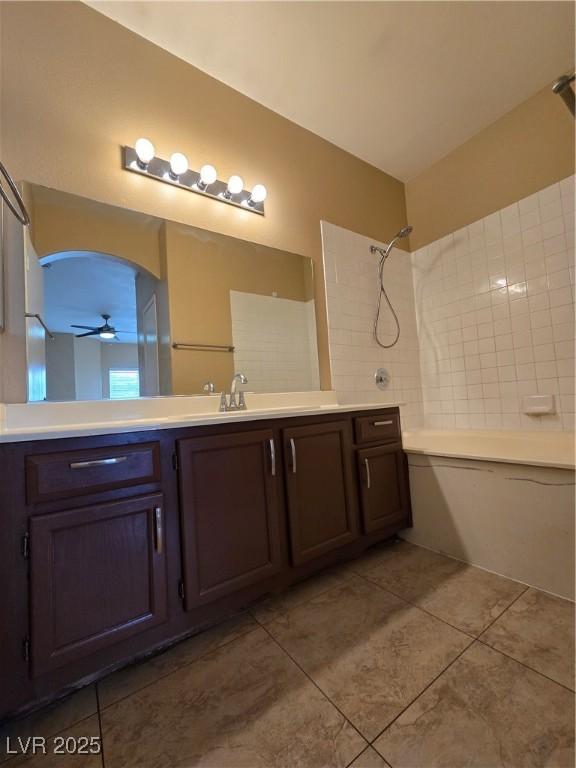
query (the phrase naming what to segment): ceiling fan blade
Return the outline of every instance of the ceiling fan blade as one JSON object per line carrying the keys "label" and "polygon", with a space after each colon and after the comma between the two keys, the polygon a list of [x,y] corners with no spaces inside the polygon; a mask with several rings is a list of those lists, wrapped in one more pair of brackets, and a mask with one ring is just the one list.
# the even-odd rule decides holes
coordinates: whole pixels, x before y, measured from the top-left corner
{"label": "ceiling fan blade", "polygon": [[82,325],[71,324],[70,327],[75,328],[84,329],[93,331],[97,331],[98,327]]}
{"label": "ceiling fan blade", "polygon": [[77,338],[100,335],[97,329],[95,329],[82,334],[75,334],[75,337]]}

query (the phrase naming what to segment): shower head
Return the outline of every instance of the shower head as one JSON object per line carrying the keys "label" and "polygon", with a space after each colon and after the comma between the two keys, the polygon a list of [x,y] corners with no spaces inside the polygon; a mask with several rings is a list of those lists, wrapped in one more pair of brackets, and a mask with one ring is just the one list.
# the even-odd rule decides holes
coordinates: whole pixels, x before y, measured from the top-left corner
{"label": "shower head", "polygon": [[399,231],[385,248],[381,248],[371,244],[370,249],[371,253],[378,253],[384,258],[386,258],[398,240],[409,236],[413,230],[413,227],[411,225],[407,225],[402,227]]}

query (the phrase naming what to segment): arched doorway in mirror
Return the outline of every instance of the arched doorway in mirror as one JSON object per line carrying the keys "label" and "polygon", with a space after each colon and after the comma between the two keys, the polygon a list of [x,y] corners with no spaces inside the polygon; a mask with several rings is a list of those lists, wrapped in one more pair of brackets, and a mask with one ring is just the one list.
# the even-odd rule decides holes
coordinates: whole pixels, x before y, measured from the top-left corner
{"label": "arched doorway in mirror", "polygon": [[40,257],[43,270],[45,320],[54,338],[46,343],[46,399],[52,401],[122,399],[170,393],[169,371],[160,364],[160,343],[162,316],[167,314],[166,295],[162,282],[140,265],[119,256],[91,251],[65,251]]}

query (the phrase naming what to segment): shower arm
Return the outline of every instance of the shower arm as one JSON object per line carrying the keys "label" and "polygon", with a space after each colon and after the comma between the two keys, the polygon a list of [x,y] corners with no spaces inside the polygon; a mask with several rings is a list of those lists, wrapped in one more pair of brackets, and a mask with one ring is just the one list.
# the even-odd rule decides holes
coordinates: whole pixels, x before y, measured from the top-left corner
{"label": "shower arm", "polygon": [[557,94],[560,95],[573,116],[576,116],[576,99],[574,90],[571,86],[576,77],[574,73],[570,75],[565,75],[558,79],[551,89]]}

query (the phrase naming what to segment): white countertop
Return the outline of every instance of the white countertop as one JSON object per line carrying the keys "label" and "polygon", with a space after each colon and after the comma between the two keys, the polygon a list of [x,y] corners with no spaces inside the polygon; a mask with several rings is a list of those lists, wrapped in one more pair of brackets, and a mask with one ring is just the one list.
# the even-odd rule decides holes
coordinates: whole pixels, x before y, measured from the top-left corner
{"label": "white countertop", "polygon": [[385,402],[361,404],[339,404],[334,392],[318,392],[266,394],[246,393],[247,410],[219,413],[219,396],[203,396],[156,398],[143,398],[136,400],[56,403],[0,404],[0,443],[98,435],[262,420],[270,418],[287,418],[320,414],[380,409],[400,406],[398,402]]}
{"label": "white countertop", "polygon": [[403,448],[408,453],[454,458],[499,462],[566,469],[575,469],[575,437],[573,433],[558,431],[554,432],[489,430],[462,430],[448,431],[426,430],[403,431]]}

